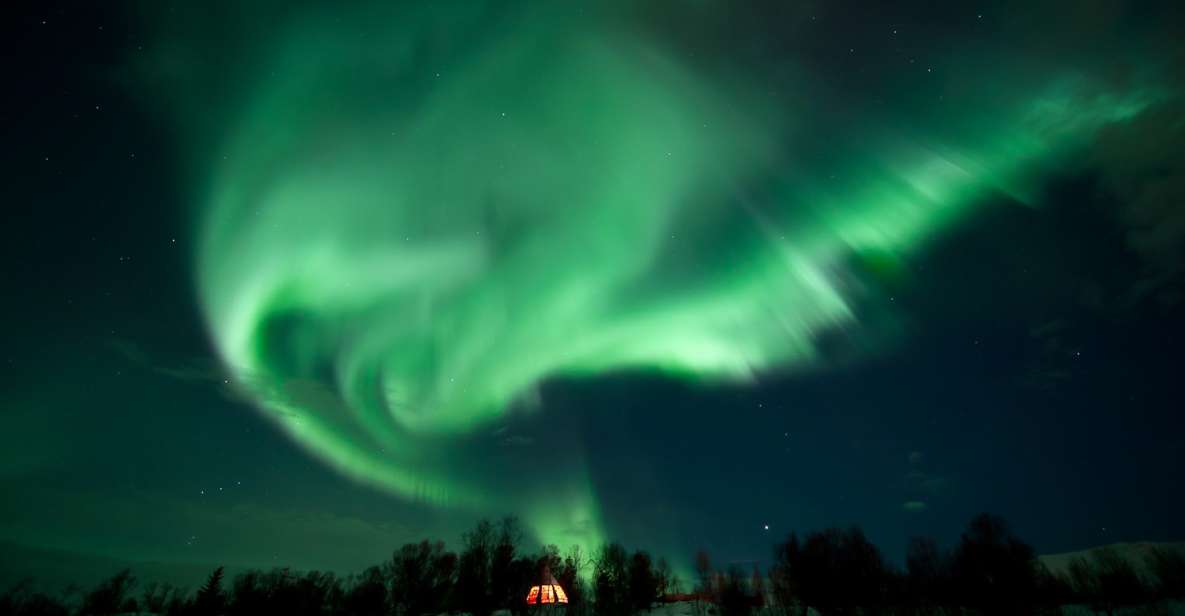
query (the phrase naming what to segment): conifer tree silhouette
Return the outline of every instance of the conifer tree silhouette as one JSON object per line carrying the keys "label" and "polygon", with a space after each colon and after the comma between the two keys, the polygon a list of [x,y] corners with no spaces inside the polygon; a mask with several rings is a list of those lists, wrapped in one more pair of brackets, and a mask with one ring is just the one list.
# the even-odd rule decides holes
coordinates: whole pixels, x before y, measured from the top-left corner
{"label": "conifer tree silhouette", "polygon": [[222,588],[222,582],[224,575],[224,567],[220,566],[212,571],[205,584],[199,589],[194,601],[194,610],[197,616],[221,616],[225,611],[226,604],[225,595]]}

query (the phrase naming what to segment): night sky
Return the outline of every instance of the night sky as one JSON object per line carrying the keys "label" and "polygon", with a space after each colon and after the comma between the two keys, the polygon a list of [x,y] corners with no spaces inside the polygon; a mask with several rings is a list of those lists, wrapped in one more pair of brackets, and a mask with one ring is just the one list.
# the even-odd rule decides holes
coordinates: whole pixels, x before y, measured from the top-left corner
{"label": "night sky", "polygon": [[612,539],[686,563],[702,547],[722,562],[761,561],[788,532],[858,524],[894,560],[912,535],[928,534],[949,545],[976,512],[1000,513],[1043,554],[1121,541],[1185,539],[1185,421],[1179,408],[1185,323],[1185,17],[1174,3],[969,3],[739,2],[154,2],[29,4],[4,21],[3,168],[3,365],[0,403],[0,542],[135,560],[353,570],[386,558],[397,545],[426,537],[455,542],[478,518],[518,515],[534,543],[593,547]]}

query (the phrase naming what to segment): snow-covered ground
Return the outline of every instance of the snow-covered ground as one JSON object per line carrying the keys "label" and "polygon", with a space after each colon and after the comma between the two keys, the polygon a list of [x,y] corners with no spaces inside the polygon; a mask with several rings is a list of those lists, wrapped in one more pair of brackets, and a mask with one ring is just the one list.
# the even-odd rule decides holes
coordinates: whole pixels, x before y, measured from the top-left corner
{"label": "snow-covered ground", "polygon": [[[703,605],[698,608],[694,602],[687,601],[660,605],[645,613],[645,616],[719,616],[715,610],[709,611],[710,606]],[[1146,606],[1117,611],[1115,616],[1185,616],[1185,603],[1179,602]],[[1100,616],[1085,606],[1067,606],[1062,608],[1061,612],[1062,616]],[[766,609],[754,611],[754,616],[783,616],[780,612]],[[809,609],[809,616],[819,616],[817,612]]]}
{"label": "snow-covered ground", "polygon": [[1070,563],[1074,558],[1083,557],[1089,561],[1093,553],[1104,548],[1110,548],[1118,555],[1129,562],[1142,574],[1147,574],[1145,565],[1147,556],[1156,548],[1165,549],[1185,554],[1185,542],[1169,543],[1139,542],[1130,543],[1116,543],[1104,546],[1099,546],[1081,551],[1039,556],[1042,563],[1053,573],[1058,574],[1066,572]]}
{"label": "snow-covered ground", "polygon": [[[1116,616],[1185,616],[1185,603],[1179,602],[1172,602],[1119,610],[1115,612]],[[1093,611],[1087,606],[1080,606],[1076,605],[1063,607],[1060,612],[1064,616],[1099,616],[1098,612]]]}

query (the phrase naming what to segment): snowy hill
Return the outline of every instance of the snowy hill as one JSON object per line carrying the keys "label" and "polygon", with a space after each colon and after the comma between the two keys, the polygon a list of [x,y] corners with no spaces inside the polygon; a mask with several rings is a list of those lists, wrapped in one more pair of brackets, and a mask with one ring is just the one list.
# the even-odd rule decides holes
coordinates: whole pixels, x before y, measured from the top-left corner
{"label": "snowy hill", "polygon": [[1132,543],[1117,543],[1104,546],[1097,546],[1086,550],[1038,556],[1042,563],[1054,574],[1064,574],[1072,561],[1078,557],[1085,557],[1088,561],[1096,551],[1105,548],[1111,548],[1120,556],[1132,564],[1141,574],[1146,572],[1145,562],[1148,555],[1156,548],[1165,549],[1185,554],[1185,542],[1167,543],[1145,542],[1136,542]]}

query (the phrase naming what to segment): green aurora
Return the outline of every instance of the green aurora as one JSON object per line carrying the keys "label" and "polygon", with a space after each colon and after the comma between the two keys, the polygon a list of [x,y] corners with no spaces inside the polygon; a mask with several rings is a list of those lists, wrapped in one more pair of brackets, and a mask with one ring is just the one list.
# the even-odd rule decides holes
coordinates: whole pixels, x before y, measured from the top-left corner
{"label": "green aurora", "polygon": [[[473,3],[410,10],[368,6],[330,16],[303,10],[258,29],[233,97],[203,110],[217,130],[192,139],[217,144],[193,161],[199,183],[194,261],[198,294],[215,347],[240,388],[292,439],[343,474],[398,496],[495,515],[517,512],[542,542],[592,547],[605,536],[596,493],[577,451],[563,450],[543,492],[508,489],[518,468],[478,454],[473,441],[501,429],[509,418],[546,423],[550,417],[535,388],[548,379],[645,369],[703,383],[746,382],[767,374],[821,367],[820,336],[843,331],[859,355],[894,342],[893,326],[860,327],[869,309],[892,316],[891,286],[901,284],[909,257],[982,207],[1028,201],[1044,176],[1069,161],[1100,127],[1131,117],[1162,95],[1154,73],[1116,85],[1081,67],[1019,71],[1007,66],[983,67],[972,87],[919,91],[932,72],[921,67],[877,104],[836,96],[825,78],[782,58],[776,70],[736,70],[683,51],[623,5],[576,11],[479,7]],[[183,85],[194,114],[208,82],[193,78]],[[702,8],[687,19],[711,24],[714,9]],[[935,70],[954,74],[953,63],[934,63]]]}

